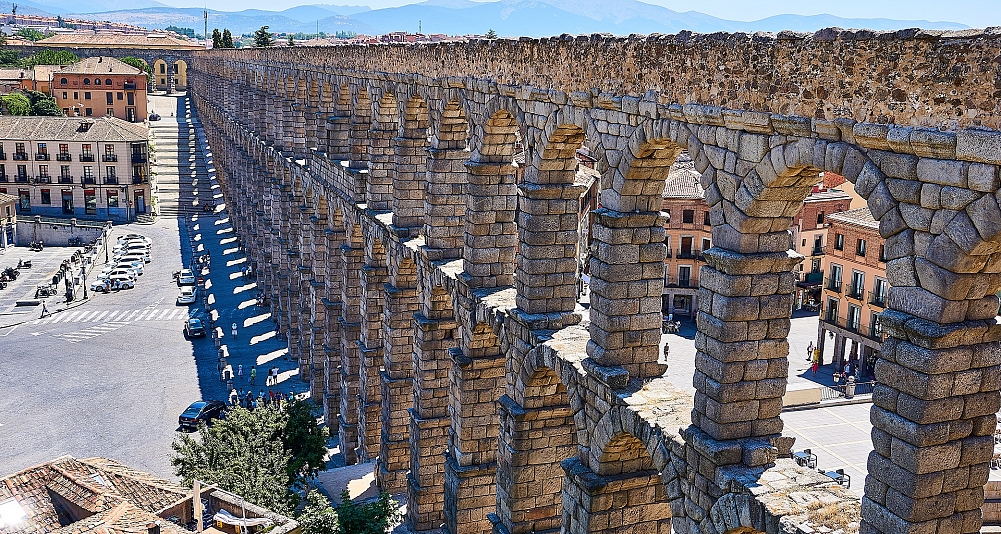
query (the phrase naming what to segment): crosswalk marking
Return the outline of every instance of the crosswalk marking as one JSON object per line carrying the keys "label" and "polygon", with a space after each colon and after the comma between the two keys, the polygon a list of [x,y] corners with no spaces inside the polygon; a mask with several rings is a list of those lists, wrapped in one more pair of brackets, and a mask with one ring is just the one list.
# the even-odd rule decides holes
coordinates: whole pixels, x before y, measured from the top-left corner
{"label": "crosswalk marking", "polygon": [[129,310],[79,311],[65,311],[32,321],[32,325],[44,324],[71,323],[126,324],[141,321],[149,322],[156,321],[180,321],[188,318],[188,309],[176,307],[174,308],[148,308]]}
{"label": "crosswalk marking", "polygon": [[61,333],[53,334],[53,337],[64,339],[71,343],[75,343],[86,340],[108,333],[112,332],[128,324],[124,322],[111,322],[93,326],[86,329],[70,333]]}

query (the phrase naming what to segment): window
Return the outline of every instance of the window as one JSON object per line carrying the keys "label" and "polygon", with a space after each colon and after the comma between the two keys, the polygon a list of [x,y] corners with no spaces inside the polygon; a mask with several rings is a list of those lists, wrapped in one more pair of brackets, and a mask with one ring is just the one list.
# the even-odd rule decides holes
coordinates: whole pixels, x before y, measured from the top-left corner
{"label": "window", "polygon": [[[26,156],[25,147],[25,143],[21,142],[23,143],[16,143],[15,146],[15,156]],[[19,159],[23,159],[27,158],[23,157]],[[18,159],[18,158],[15,157],[15,159]]]}
{"label": "window", "polygon": [[880,319],[880,314],[873,311],[871,315],[870,326],[870,337],[877,339],[882,339],[882,327]]}
{"label": "window", "polygon": [[70,170],[70,166],[66,165],[61,165],[60,168],[60,179],[71,179]]}
{"label": "window", "polygon": [[19,208],[24,212],[30,211],[31,207],[30,198],[30,194],[29,190],[23,189],[18,190]]}
{"label": "window", "polygon": [[850,305],[848,307],[848,312],[847,316],[846,327],[848,330],[857,332],[860,328],[861,309],[858,306]]}
{"label": "window", "polygon": [[92,145],[90,144],[83,144],[82,147],[82,155],[84,156],[91,157],[93,156],[92,149]]}
{"label": "window", "polygon": [[40,192],[41,204],[46,205],[51,205],[51,191],[48,189],[41,189]]}
{"label": "window", "polygon": [[872,297],[869,302],[880,307],[885,307],[886,299],[887,298],[888,282],[884,279],[875,277]]}
{"label": "window", "polygon": [[113,160],[114,156],[115,156],[114,145],[110,144],[106,144],[104,145],[105,149],[105,155],[106,159],[110,161]]}
{"label": "window", "polygon": [[113,94],[112,92],[107,92],[106,95],[106,104],[108,105],[112,105],[114,101]]}
{"label": "window", "polygon": [[113,83],[112,79],[109,78],[105,80],[105,85],[109,86],[113,85]]}
{"label": "window", "polygon": [[47,147],[46,143],[39,143],[37,144],[38,150],[38,154],[46,155],[47,153]]}
{"label": "window", "polygon": [[86,100],[90,100],[91,98],[91,93],[89,92],[84,92],[84,99]]}
{"label": "window", "polygon": [[711,247],[711,240],[708,238],[703,238],[702,241],[702,250],[703,252],[710,249]]}
{"label": "window", "polygon": [[85,180],[93,180],[94,176],[93,171],[93,166],[83,166],[83,176]]}
{"label": "window", "polygon": [[7,177],[6,176],[5,168],[5,164],[0,164],[0,181],[6,181]]}
{"label": "window", "polygon": [[26,165],[17,165],[17,179],[20,181],[27,181],[27,174]]}
{"label": "window", "polygon": [[47,164],[45,165],[39,165],[39,178],[42,179],[49,179],[48,166]]}
{"label": "window", "polygon": [[118,190],[107,190],[107,204],[109,208],[119,208],[118,194]]}
{"label": "window", "polygon": [[690,287],[691,283],[691,266],[679,266],[678,283],[681,288]]}
{"label": "window", "polygon": [[62,155],[69,155],[68,146],[68,144],[59,144],[59,154]]}
{"label": "window", "polygon": [[92,110],[91,108],[86,108],[85,111],[85,115],[87,116],[91,116],[93,115]]}
{"label": "window", "polygon": [[123,101],[124,96],[123,92],[117,92],[117,100],[121,101],[122,99]]}
{"label": "window", "polygon": [[73,99],[75,100],[79,99],[79,92],[73,92],[74,96]]}
{"label": "window", "polygon": [[825,316],[826,321],[836,323],[838,318],[839,308],[840,299],[829,298]]}
{"label": "window", "polygon": [[885,245],[880,245],[879,261],[885,263],[886,261],[885,249]]}
{"label": "window", "polygon": [[60,84],[63,85],[67,85],[68,81],[67,78],[63,77],[60,80]]}
{"label": "window", "polygon": [[90,85],[90,79],[86,78],[84,78],[83,81],[83,85]]}
{"label": "window", "polygon": [[826,213],[822,211],[818,213],[817,218],[817,225],[819,226],[824,224],[825,214]]}
{"label": "window", "polygon": [[861,300],[864,294],[865,280],[865,276],[864,272],[853,270],[852,273],[851,287],[849,289],[849,296],[857,300]]}
{"label": "window", "polygon": [[97,213],[97,208],[96,193],[94,189],[88,189],[84,191],[84,199],[85,213],[88,214],[93,215]]}
{"label": "window", "polygon": [[135,105],[135,94],[132,92],[128,92],[127,95],[127,105],[131,105],[129,106]]}
{"label": "window", "polygon": [[694,224],[694,210],[683,210],[683,224]]}
{"label": "window", "polygon": [[836,236],[834,248],[837,250],[844,250],[844,235],[839,233]]}
{"label": "window", "polygon": [[114,108],[107,108],[106,112],[106,116],[113,117],[114,117]]}
{"label": "window", "polygon": [[107,183],[113,184],[117,183],[117,174],[116,167],[112,166],[108,166],[106,169],[106,179]]}
{"label": "window", "polygon": [[857,239],[856,255],[863,257],[866,255],[866,241],[863,239]]}
{"label": "window", "polygon": [[160,67],[160,74],[165,74],[166,72],[166,66],[165,64],[161,64]]}
{"label": "window", "polygon": [[828,282],[827,288],[833,291],[840,293],[842,284],[842,266],[835,264],[831,264],[831,272],[829,277]]}
{"label": "window", "polygon": [[710,211],[705,211],[704,214],[703,225],[706,226],[711,226]]}
{"label": "window", "polygon": [[96,85],[101,85],[101,79],[97,78],[95,78],[94,83]]}
{"label": "window", "polygon": [[64,100],[68,98],[68,93],[65,91],[63,91],[62,94],[62,99],[64,99]]}
{"label": "window", "polygon": [[818,255],[823,253],[823,235],[816,235],[814,242],[813,255]]}
{"label": "window", "polygon": [[816,273],[820,272],[821,268],[821,263],[820,259],[813,259],[811,263],[811,273]]}

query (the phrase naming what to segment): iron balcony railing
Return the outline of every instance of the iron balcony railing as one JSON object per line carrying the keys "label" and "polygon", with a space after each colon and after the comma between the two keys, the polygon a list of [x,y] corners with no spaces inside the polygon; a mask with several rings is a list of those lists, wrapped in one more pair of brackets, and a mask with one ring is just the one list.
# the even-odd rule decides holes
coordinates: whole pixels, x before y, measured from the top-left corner
{"label": "iron balcony railing", "polygon": [[873,324],[867,325],[861,324],[861,317],[850,320],[845,316],[836,316],[832,310],[828,309],[821,315],[823,322],[842,328],[846,330],[877,341],[882,341],[883,337],[883,330],[881,325],[878,320]]}
{"label": "iron balcony railing", "polygon": [[49,175],[40,175],[35,179],[35,183],[46,183],[51,184],[52,182],[52,177]]}
{"label": "iron balcony railing", "polygon": [[0,152],[0,160],[7,160],[7,158],[6,153]]}
{"label": "iron balcony railing", "polygon": [[84,176],[82,179],[82,183],[86,185],[95,184],[96,184],[96,180],[94,176]]}
{"label": "iron balcony railing", "polygon": [[132,163],[145,163],[147,160],[147,155],[145,154],[139,154],[133,153],[132,156]]}
{"label": "iron balcony railing", "polygon": [[28,183],[29,179],[27,175],[17,175],[15,179],[15,182],[20,183]]}
{"label": "iron balcony railing", "polygon": [[886,302],[887,296],[886,292],[879,293],[875,292],[870,292],[870,297],[868,301],[868,304],[884,308],[886,307]]}
{"label": "iron balcony railing", "polygon": [[825,248],[823,247],[814,247],[812,250],[812,256],[820,256],[825,255]]}
{"label": "iron balcony railing", "polygon": [[5,174],[0,174],[0,182],[4,182],[4,183],[8,182],[8,176]]}
{"label": "iron balcony railing", "polygon": [[106,177],[105,180],[105,184],[112,185],[118,185],[119,181],[117,177]]}
{"label": "iron balcony railing", "polygon": [[686,250],[678,251],[676,255],[677,259],[702,259],[702,251],[697,249]]}
{"label": "iron balcony railing", "polygon": [[35,156],[35,160],[38,161],[46,161],[50,160],[50,158],[49,154],[45,153],[37,153]]}
{"label": "iron balcony railing", "polygon": [[28,159],[28,154],[23,152],[16,152],[15,154],[14,152],[12,159],[16,161],[27,161]]}
{"label": "iron balcony railing", "polygon": [[68,153],[61,153],[56,155],[56,160],[58,161],[67,162],[71,162],[72,160],[72,155]]}
{"label": "iron balcony railing", "polygon": [[94,154],[90,153],[84,153],[79,156],[79,161],[84,162],[94,162],[95,158]]}
{"label": "iron balcony railing", "polygon": [[845,295],[849,298],[860,301],[864,300],[865,291],[861,285],[851,284],[846,288]]}
{"label": "iron balcony railing", "polygon": [[115,154],[104,154],[102,157],[102,161],[105,162],[117,162],[118,160],[117,155]]}
{"label": "iron balcony railing", "polygon": [[72,184],[73,182],[73,177],[69,175],[60,175],[58,179],[58,183],[61,184]]}
{"label": "iron balcony railing", "polygon": [[841,293],[842,289],[842,282],[840,279],[836,279],[828,277],[825,281],[824,285],[826,289],[832,291],[836,293]]}
{"label": "iron balcony railing", "polygon": [[675,276],[668,276],[666,279],[666,283],[667,287],[676,288],[699,288],[698,280],[695,278],[683,278]]}

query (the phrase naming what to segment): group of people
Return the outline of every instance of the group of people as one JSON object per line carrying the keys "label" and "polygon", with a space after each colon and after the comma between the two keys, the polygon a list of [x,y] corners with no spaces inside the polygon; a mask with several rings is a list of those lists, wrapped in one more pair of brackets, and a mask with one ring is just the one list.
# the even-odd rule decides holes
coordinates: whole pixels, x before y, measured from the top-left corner
{"label": "group of people", "polygon": [[[244,380],[244,369],[242,364],[238,364],[235,373],[231,365],[226,363],[224,354],[222,349],[220,349],[220,356],[218,365],[218,369],[220,373],[220,380],[224,382],[230,382],[236,379]],[[265,385],[268,386],[278,386],[280,370],[278,366],[269,367]],[[250,385],[256,385],[257,373],[256,365],[252,365],[249,370],[248,376]]]}
{"label": "group of people", "polygon": [[[839,378],[852,376],[857,382],[872,374],[872,363],[869,358],[864,358],[860,361],[857,353],[854,349],[847,359],[836,369],[834,374]],[[812,342],[811,342],[807,349],[807,361],[812,361],[811,370],[813,376],[816,376],[817,372],[822,364],[823,359],[821,349]]]}
{"label": "group of people", "polygon": [[261,406],[280,408],[284,402],[292,403],[295,397],[292,392],[285,394],[281,392],[270,389],[266,392],[262,388],[256,398],[252,390],[249,389],[245,391],[241,387],[238,392],[235,388],[230,390],[229,399],[230,406],[239,406],[251,410]]}

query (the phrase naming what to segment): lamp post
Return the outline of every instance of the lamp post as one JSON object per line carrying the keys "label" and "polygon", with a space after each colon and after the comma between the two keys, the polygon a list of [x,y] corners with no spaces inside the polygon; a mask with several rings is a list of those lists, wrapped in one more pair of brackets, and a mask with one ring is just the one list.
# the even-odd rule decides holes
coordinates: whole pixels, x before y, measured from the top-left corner
{"label": "lamp post", "polygon": [[83,296],[84,300],[88,299],[88,290],[86,276],[87,278],[86,265],[84,262],[81,268],[83,284]]}

